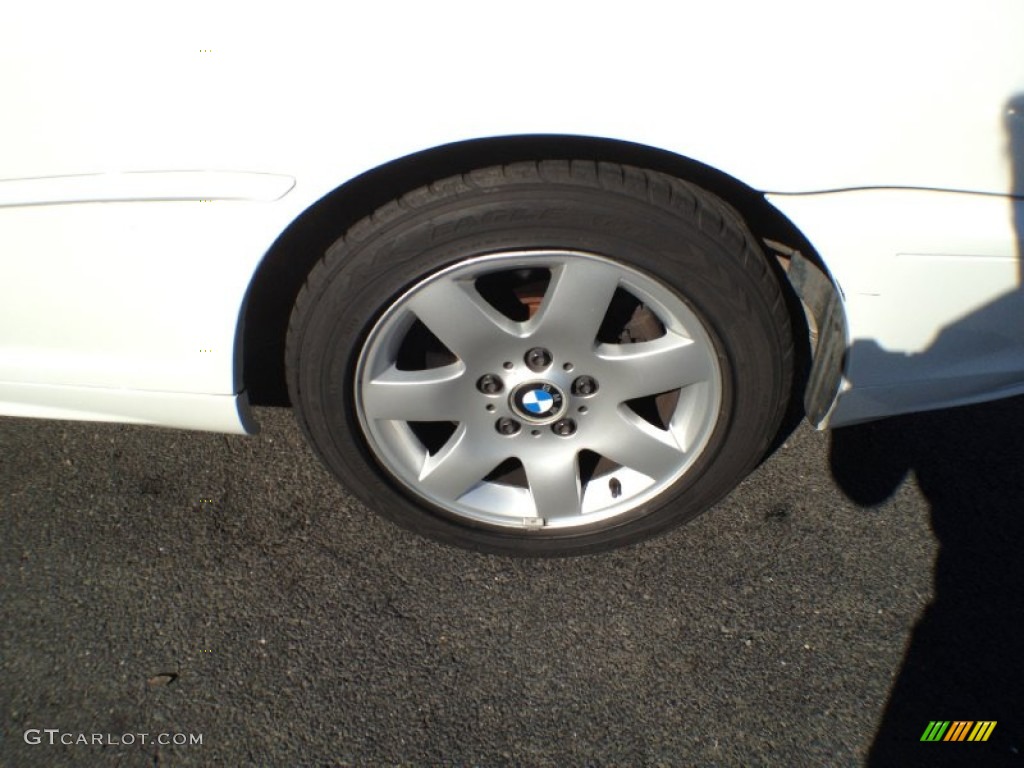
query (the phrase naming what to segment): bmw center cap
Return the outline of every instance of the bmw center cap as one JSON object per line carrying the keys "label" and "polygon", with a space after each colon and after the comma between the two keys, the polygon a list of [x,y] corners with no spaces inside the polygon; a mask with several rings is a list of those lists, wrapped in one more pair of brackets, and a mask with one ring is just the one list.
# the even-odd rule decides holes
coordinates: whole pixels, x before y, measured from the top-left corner
{"label": "bmw center cap", "polygon": [[534,422],[545,422],[553,420],[562,414],[564,407],[564,397],[561,391],[551,383],[534,381],[525,383],[516,388],[512,394],[512,401],[513,409],[525,419]]}

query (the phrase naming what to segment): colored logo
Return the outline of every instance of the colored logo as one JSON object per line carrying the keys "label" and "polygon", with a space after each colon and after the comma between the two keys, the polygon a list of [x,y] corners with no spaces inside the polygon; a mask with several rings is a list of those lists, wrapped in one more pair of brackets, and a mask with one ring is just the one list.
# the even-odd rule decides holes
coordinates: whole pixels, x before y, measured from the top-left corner
{"label": "colored logo", "polygon": [[546,422],[555,417],[563,410],[564,396],[558,388],[548,382],[530,382],[520,386],[513,391],[512,402],[513,406],[524,418],[536,422]]}
{"label": "colored logo", "polygon": [[919,741],[987,741],[998,721],[930,721]]}
{"label": "colored logo", "polygon": [[522,401],[523,408],[529,412],[536,415],[542,415],[550,411],[554,405],[554,399],[551,394],[541,389],[527,391],[523,396]]}

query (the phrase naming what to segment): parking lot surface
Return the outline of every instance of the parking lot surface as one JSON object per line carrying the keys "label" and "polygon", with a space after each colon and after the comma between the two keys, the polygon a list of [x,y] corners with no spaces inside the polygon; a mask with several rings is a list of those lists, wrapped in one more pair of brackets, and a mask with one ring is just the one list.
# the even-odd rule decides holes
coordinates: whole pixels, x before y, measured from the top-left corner
{"label": "parking lot surface", "polygon": [[[536,561],[485,556],[435,544],[396,528],[354,501],[319,465],[285,409],[259,409],[262,434],[249,438],[115,425],[0,419],[0,766],[411,765],[478,766],[904,766],[1024,764],[1024,666],[1020,662],[1024,624],[1024,398],[822,433],[800,426],[740,488],[698,521],[647,544],[593,557]],[[919,737],[932,720],[997,721],[985,743],[922,743]]]}

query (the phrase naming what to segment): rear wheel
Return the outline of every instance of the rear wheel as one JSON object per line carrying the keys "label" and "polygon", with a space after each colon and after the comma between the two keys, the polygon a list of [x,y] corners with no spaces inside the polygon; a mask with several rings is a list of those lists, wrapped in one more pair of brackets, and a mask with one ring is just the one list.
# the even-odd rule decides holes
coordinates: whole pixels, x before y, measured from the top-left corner
{"label": "rear wheel", "polygon": [[777,282],[735,212],[708,193],[658,173],[607,164],[548,162],[486,169],[412,192],[356,226],[332,247],[311,275],[295,307],[289,335],[289,384],[301,424],[326,465],[370,507],[421,533],[476,550],[530,555],[581,553],[634,542],[695,516],[733,487],[760,457],[774,434],[788,396],[791,352],[787,317]]}

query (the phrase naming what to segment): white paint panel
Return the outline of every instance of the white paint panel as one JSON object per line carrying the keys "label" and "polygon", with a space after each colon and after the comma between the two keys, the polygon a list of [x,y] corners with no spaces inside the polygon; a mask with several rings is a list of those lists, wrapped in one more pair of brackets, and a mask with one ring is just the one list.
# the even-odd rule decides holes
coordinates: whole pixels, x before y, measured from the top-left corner
{"label": "white paint panel", "polygon": [[[240,388],[234,342],[246,288],[267,247],[308,205],[355,176],[410,153],[457,141],[500,135],[572,134],[632,141],[699,160],[759,189],[789,194],[856,187],[928,187],[1024,195],[1024,61],[1020,44],[1024,6],[1019,0],[960,2],[867,0],[847,9],[804,0],[697,3],[524,2],[511,6],[447,0],[435,3],[275,4],[183,1],[167,6],[109,0],[81,3],[40,0],[7,7],[0,30],[0,200],[0,257],[0,382],[55,386],[233,396]],[[900,393],[858,412],[884,414],[914,403],[909,389],[931,365],[965,363],[937,343],[968,317],[986,325],[988,304],[1016,309],[1007,260],[1017,258],[1013,207],[1006,197],[890,190],[816,195],[778,194],[771,200],[808,234],[845,291],[854,343],[850,370],[856,386],[896,388]],[[978,366],[972,392],[1004,391],[1018,353],[996,333],[970,364]],[[928,404],[963,395],[952,378],[920,395]],[[54,206],[70,200],[178,200],[182,202],[106,202]],[[931,299],[958,286],[964,289],[947,302]],[[892,354],[917,360],[912,366],[894,365]],[[869,342],[885,353],[875,358],[862,351]],[[924,282],[906,287],[920,268]]]}
{"label": "white paint panel", "polygon": [[0,207],[83,202],[152,201],[192,200],[197,201],[222,200],[273,201],[279,199],[289,192],[296,183],[292,177],[270,174],[221,171],[147,171],[143,172],[80,175],[8,180],[0,181]]}
{"label": "white paint panel", "polygon": [[[942,360],[940,370],[955,370],[957,363],[969,365],[978,357],[1009,347],[1024,347],[1024,296],[1020,287],[1020,261],[1014,256],[897,254],[881,283],[881,295],[872,322],[877,329],[886,328],[884,338],[891,349],[922,351],[934,346],[943,332],[951,328],[973,327],[977,332],[964,340],[964,347],[957,356],[959,360]],[[1002,298],[1021,293],[1022,301],[1016,323],[997,321],[979,323],[973,320]],[[942,312],[942,326],[929,327],[914,316],[933,306]],[[868,335],[866,328],[860,333]]]}
{"label": "white paint panel", "polygon": [[0,282],[0,381],[60,385],[231,395],[240,391],[234,336],[251,276],[266,248],[297,212],[280,203],[215,202],[107,203],[0,208],[0,255],[3,278]]}
{"label": "white paint panel", "polygon": [[128,423],[239,434],[252,434],[258,432],[258,427],[248,416],[248,407],[244,395],[232,396],[197,395],[172,392],[150,392],[81,387],[55,387],[46,385],[0,382],[0,413],[10,416]]}
{"label": "white paint panel", "polygon": [[1024,92],[1024,57],[1019,53],[1024,4],[1017,1],[867,0],[847,8],[803,0],[695,2],[521,2],[513,6],[449,0],[432,3],[216,3],[185,0],[166,7],[106,0],[82,3],[42,1],[10,8],[0,32],[0,98],[8,118],[0,122],[0,146],[19,148],[2,156],[0,178],[155,169],[226,168],[293,175],[304,183],[312,199],[361,172],[409,153],[456,141],[499,135],[546,133],[609,137],[658,147],[705,162],[758,189],[797,192],[864,186],[915,186],[999,192],[1022,189],[1007,163],[1007,134],[1013,100]]}
{"label": "white paint panel", "polygon": [[1024,294],[1020,227],[1024,225],[1024,202],[993,196],[906,190],[875,190],[801,196],[770,196],[771,201],[800,227],[823,256],[843,292],[850,336],[844,390],[829,420],[831,427],[909,411],[957,405],[1024,392]]}

